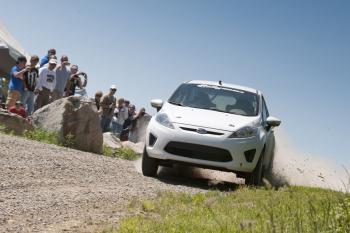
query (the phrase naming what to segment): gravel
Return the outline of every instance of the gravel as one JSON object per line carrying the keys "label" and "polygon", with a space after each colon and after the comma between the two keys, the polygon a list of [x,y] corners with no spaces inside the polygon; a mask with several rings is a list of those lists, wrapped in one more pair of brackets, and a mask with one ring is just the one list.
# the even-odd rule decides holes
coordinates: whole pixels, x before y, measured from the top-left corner
{"label": "gravel", "polygon": [[182,181],[150,178],[142,176],[135,168],[135,163],[114,158],[110,158],[98,155],[28,140],[22,138],[4,135],[0,134],[0,232],[92,232],[104,225],[117,225],[121,218],[127,215],[127,206],[133,198],[151,198],[161,191],[199,192],[206,189],[206,185],[190,185]]}

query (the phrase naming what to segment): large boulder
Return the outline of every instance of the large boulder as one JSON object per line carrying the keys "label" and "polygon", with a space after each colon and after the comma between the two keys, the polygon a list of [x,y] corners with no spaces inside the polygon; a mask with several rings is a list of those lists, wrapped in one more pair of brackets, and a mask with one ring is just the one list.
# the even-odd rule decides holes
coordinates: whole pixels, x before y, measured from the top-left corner
{"label": "large boulder", "polygon": [[22,134],[26,131],[30,131],[34,129],[33,125],[28,122],[27,120],[16,114],[10,113],[5,110],[1,109],[0,110],[0,126],[5,128],[3,129],[8,132],[12,132],[16,135],[24,135]]}
{"label": "large boulder", "polygon": [[103,136],[100,124],[100,120],[97,112],[93,110],[91,101],[83,97],[72,96],[66,98],[60,99],[36,111],[33,115],[33,122],[36,127],[49,131],[54,131],[59,133],[61,142],[66,142],[68,137],[72,141],[73,147],[80,150],[96,153],[102,153],[103,143]]}

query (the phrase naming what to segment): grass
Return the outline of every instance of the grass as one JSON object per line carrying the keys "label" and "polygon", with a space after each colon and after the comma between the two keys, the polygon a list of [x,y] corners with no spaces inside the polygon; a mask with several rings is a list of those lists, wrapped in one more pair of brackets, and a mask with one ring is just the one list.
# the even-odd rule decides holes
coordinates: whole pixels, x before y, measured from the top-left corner
{"label": "grass", "polygon": [[152,200],[131,201],[130,210],[132,216],[123,220],[118,228],[107,228],[101,231],[105,233],[148,232],[191,232],[195,233],[228,232],[269,232],[274,233],[303,232],[327,232],[331,233],[344,232],[350,232],[350,195],[325,189],[298,187],[285,187],[278,190],[258,189],[246,187],[242,187],[233,192],[223,192],[213,191],[193,195],[182,193],[162,193]]}
{"label": "grass", "polygon": [[62,144],[59,139],[59,133],[57,132],[52,132],[46,131],[42,129],[36,129],[32,131],[26,131],[23,136],[28,139],[42,142],[46,143],[51,144],[62,146]]}
{"label": "grass", "polygon": [[[61,142],[59,132],[54,132],[48,131],[38,128],[37,128],[32,131],[25,131],[23,137],[28,139],[50,144],[67,147],[70,148],[74,148],[74,135],[70,134],[66,135],[64,140],[65,141]],[[104,146],[102,155],[110,157],[116,157],[127,160],[136,160],[140,156],[132,150],[128,148],[113,149],[105,145]],[[2,133],[10,135],[14,135],[13,132],[7,130],[5,126],[0,124],[0,133]]]}
{"label": "grass", "polygon": [[110,157],[117,157],[123,159],[132,161],[138,159],[139,157],[139,155],[132,150],[128,148],[122,147],[118,149],[114,149],[108,146],[104,145],[103,148],[103,155]]}

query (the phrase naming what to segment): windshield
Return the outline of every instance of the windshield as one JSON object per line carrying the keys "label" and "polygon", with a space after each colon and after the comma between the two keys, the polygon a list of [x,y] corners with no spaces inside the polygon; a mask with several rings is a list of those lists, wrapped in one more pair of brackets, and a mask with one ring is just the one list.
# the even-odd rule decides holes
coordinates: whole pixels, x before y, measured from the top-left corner
{"label": "windshield", "polygon": [[196,108],[205,109],[246,116],[258,116],[258,103],[259,103],[257,94],[240,90],[224,87],[210,85],[196,84],[182,84],[169,99],[168,102],[175,105]]}

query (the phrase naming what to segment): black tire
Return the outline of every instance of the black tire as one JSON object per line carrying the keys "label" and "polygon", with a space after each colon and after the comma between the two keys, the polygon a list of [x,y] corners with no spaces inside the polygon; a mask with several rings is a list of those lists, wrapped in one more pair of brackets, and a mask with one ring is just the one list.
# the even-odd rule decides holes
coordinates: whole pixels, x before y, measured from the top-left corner
{"label": "black tire", "polygon": [[142,159],[142,172],[144,176],[153,177],[155,177],[157,174],[158,169],[159,165],[156,159],[149,157],[147,151],[145,147],[144,149]]}
{"label": "black tire", "polygon": [[263,164],[264,158],[264,149],[255,168],[252,173],[247,174],[245,178],[245,184],[251,186],[260,186],[264,183],[262,181],[264,174],[264,168]]}

